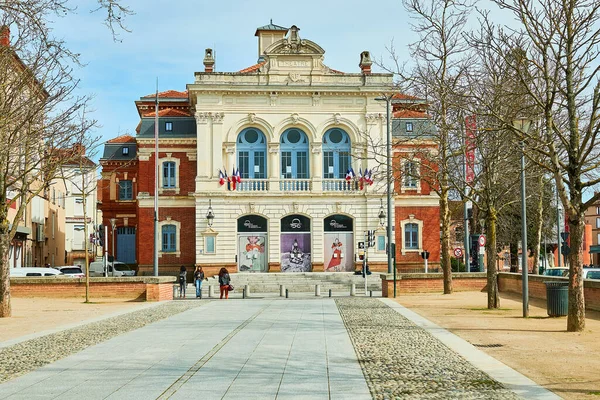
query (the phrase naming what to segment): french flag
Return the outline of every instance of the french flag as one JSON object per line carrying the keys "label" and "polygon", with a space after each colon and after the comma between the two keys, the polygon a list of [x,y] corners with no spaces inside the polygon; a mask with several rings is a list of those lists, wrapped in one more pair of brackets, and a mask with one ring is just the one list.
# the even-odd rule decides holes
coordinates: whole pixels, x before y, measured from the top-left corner
{"label": "french flag", "polygon": [[232,190],[236,190],[237,179],[235,171],[235,167],[233,167],[232,172],[231,178],[232,186]]}
{"label": "french flag", "polygon": [[352,168],[349,168],[346,174],[345,178],[348,182],[355,178],[355,174]]}
{"label": "french flag", "polygon": [[359,189],[361,190],[363,189],[364,179],[362,171],[362,166],[360,169],[359,167],[359,172],[357,176],[358,178],[359,185]]}
{"label": "french flag", "polygon": [[373,183],[372,174],[372,169],[365,171],[365,180],[369,185],[370,187]]}
{"label": "french flag", "polygon": [[235,178],[237,182],[237,183],[241,183],[241,175],[239,171],[239,168],[236,168],[235,177]]}
{"label": "french flag", "polygon": [[225,181],[225,175],[223,173],[221,169],[219,169],[219,182],[220,186],[224,185]]}

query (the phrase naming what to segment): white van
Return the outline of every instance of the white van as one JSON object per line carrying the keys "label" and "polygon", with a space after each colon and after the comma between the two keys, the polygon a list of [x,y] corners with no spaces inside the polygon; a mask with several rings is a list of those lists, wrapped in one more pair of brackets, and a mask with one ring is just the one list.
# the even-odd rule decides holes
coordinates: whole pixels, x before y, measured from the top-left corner
{"label": "white van", "polygon": [[62,275],[61,271],[57,269],[44,267],[22,267],[20,268],[9,268],[9,273],[10,277],[32,277],[51,276],[55,276]]}
{"label": "white van", "polygon": [[[136,271],[128,265],[124,263],[117,261],[112,262],[107,262],[108,276],[111,277],[134,276]],[[90,277],[104,277],[104,261],[96,261],[91,263],[90,264],[89,269]]]}

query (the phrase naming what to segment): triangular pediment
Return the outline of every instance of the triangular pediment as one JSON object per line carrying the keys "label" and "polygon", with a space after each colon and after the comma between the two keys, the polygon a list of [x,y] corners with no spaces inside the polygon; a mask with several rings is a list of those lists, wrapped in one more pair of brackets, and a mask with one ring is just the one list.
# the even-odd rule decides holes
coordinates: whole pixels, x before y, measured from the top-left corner
{"label": "triangular pediment", "polygon": [[325,53],[324,49],[315,43],[309,40],[300,38],[298,34],[299,29],[294,25],[289,30],[288,36],[274,43],[265,49],[263,53],[267,56],[282,55],[294,55],[298,54],[307,55],[322,55]]}

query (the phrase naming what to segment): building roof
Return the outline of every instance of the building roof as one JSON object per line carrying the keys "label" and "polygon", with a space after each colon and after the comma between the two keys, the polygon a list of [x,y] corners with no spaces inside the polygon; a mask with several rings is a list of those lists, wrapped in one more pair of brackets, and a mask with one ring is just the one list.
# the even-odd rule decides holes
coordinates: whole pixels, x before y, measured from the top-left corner
{"label": "building roof", "polygon": [[421,100],[417,97],[401,93],[398,93],[393,96],[393,99],[402,100]]}
{"label": "building roof", "polygon": [[[188,99],[188,93],[187,91],[165,90],[167,91],[159,92],[158,95],[159,98]],[[156,93],[154,93],[141,97],[144,98],[154,98],[156,97]]]}
{"label": "building roof", "polygon": [[[190,117],[191,115],[190,113],[182,110],[179,110],[171,108],[167,108],[163,109],[158,112],[159,117]],[[143,117],[153,117],[155,116],[155,112],[153,111],[143,115]]]}
{"label": "building roof", "polygon": [[421,111],[407,110],[398,110],[393,113],[393,118],[420,118],[424,119],[429,118],[429,117],[426,113]]}
{"label": "building roof", "polygon": [[124,134],[113,139],[108,140],[106,143],[111,143],[109,144],[118,143],[135,143],[135,138],[132,136]]}
{"label": "building roof", "polygon": [[251,66],[246,68],[239,71],[237,72],[240,73],[247,73],[254,72],[260,69],[260,67],[266,64],[266,61],[263,61]]}
{"label": "building roof", "polygon": [[[162,116],[159,111],[159,138],[196,138],[197,127],[195,118],[189,115],[177,118],[169,119]],[[145,117],[141,119],[138,132],[137,139],[144,138],[150,138],[154,137],[154,125],[155,119],[153,114],[152,117]],[[165,122],[172,122],[171,130],[167,132]]]}
{"label": "building roof", "polygon": [[258,36],[258,32],[261,31],[284,31],[286,32],[290,29],[285,27],[273,24],[272,19],[271,19],[269,24],[261,27],[258,27],[256,31],[255,36]]}

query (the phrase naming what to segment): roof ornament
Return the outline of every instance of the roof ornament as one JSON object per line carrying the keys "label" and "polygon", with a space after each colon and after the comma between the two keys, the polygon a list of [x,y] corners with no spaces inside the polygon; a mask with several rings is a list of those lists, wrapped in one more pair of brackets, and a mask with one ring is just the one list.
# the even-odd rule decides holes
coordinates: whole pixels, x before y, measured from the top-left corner
{"label": "roof ornament", "polygon": [[293,26],[290,29],[290,34],[287,40],[286,47],[291,53],[300,53],[300,48],[301,48],[303,44],[301,39],[300,38],[298,33],[300,29],[295,25],[291,25]]}

